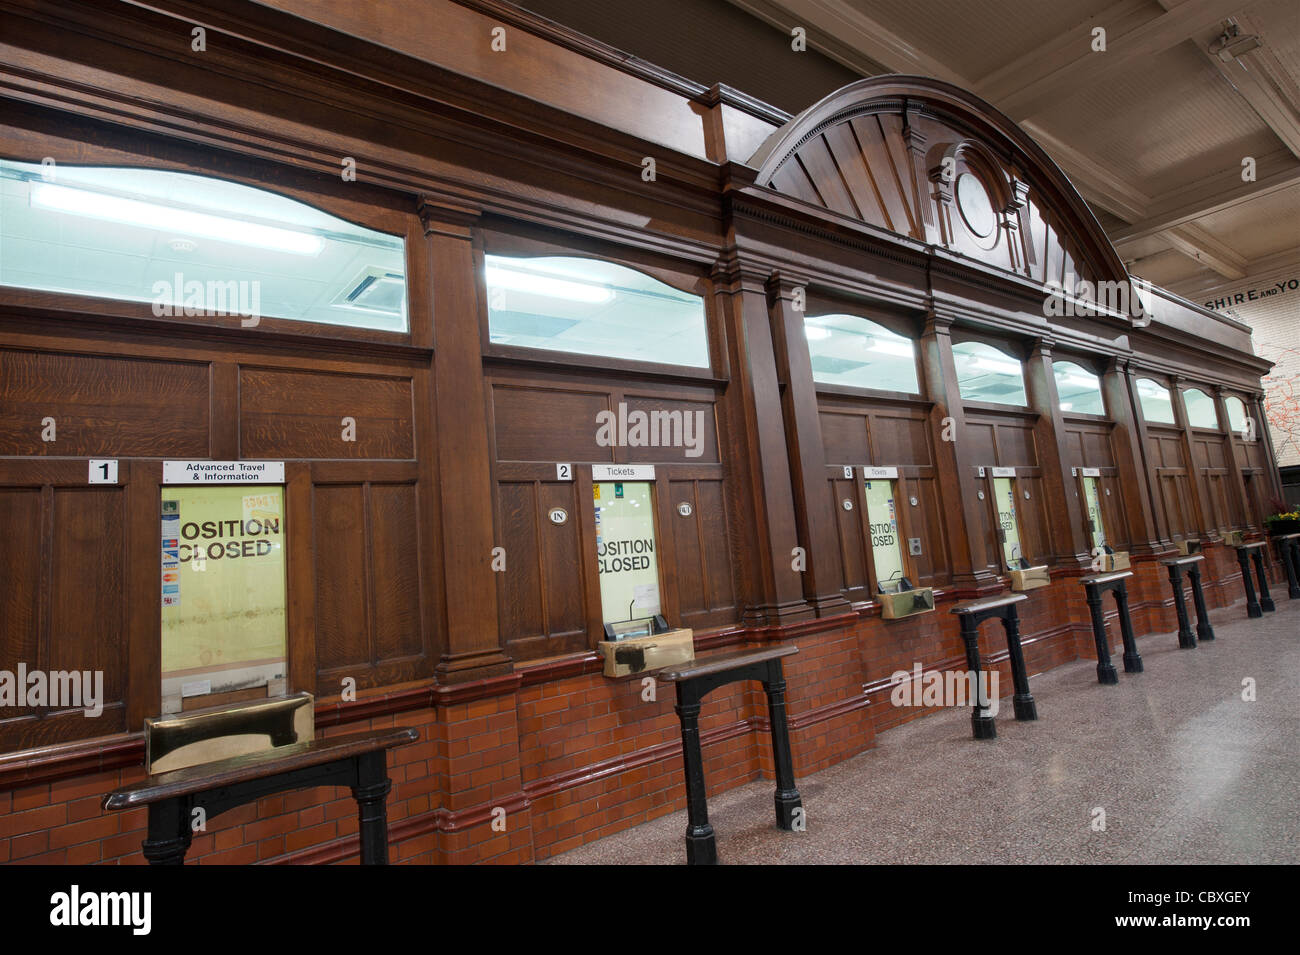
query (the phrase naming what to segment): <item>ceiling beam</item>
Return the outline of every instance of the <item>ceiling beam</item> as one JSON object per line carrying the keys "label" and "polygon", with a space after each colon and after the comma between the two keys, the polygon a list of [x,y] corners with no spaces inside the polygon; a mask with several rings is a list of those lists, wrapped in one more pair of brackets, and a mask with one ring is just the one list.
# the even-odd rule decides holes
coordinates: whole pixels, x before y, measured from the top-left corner
{"label": "ceiling beam", "polygon": [[1223,292],[1239,288],[1244,284],[1262,283],[1271,278],[1295,277],[1300,274],[1300,245],[1251,261],[1242,279],[1229,279],[1219,275],[1204,274],[1169,283],[1166,287],[1177,294],[1194,301],[1203,301]]}
{"label": "ceiling beam", "polygon": [[1113,72],[1121,64],[1140,57],[1155,56],[1213,26],[1250,5],[1254,0],[1185,0],[1171,10],[1151,18],[1135,28],[1113,33],[1128,21],[1128,15],[1116,19],[1114,28],[1099,20],[1095,25],[1107,29],[1105,52],[1094,52],[1091,43],[1091,26],[1080,36],[1072,37],[1076,42],[1069,55],[1022,63],[1018,73],[999,70],[996,84],[976,91],[993,101],[1012,118],[1019,121],[1036,114],[1067,96]]}
{"label": "ceiling beam", "polygon": [[1111,240],[1117,247],[1136,239],[1167,231],[1188,222],[1300,183],[1300,163],[1284,149],[1257,158],[1255,182],[1242,182],[1240,166],[1234,166],[1179,189],[1155,198],[1149,207],[1145,218],[1112,232]]}
{"label": "ceiling beam", "polygon": [[1139,27],[1152,19],[1150,4],[1145,0],[1121,0],[1023,55],[1008,61],[976,82],[974,90],[991,102],[1002,102],[1026,87],[1026,80],[1048,76],[1063,63],[1075,60],[1081,51],[1091,51],[1092,29],[1102,25],[1107,31],[1108,37],[1116,37]]}
{"label": "ceiling beam", "polygon": [[1190,223],[1159,234],[1164,239],[1174,248],[1201,264],[1230,279],[1240,279],[1246,276],[1247,260],[1199,227]]}
{"label": "ceiling beam", "polygon": [[1020,124],[1029,134],[1062,168],[1075,186],[1088,201],[1127,222],[1134,222],[1145,217],[1147,208],[1151,205],[1151,198],[1134,188],[1110,170],[1069,146],[1033,122]]}
{"label": "ceiling beam", "polygon": [[886,29],[869,17],[837,0],[728,0],[732,5],[749,13],[788,35],[795,26],[805,28],[809,45],[844,66],[866,76],[895,72],[933,76],[960,84],[963,80],[938,61],[927,56]]}
{"label": "ceiling beam", "polygon": [[[1285,66],[1268,46],[1266,38],[1263,46],[1226,62],[1208,51],[1208,42],[1200,47],[1209,61],[1232,87],[1251,107],[1296,157],[1300,159],[1300,110],[1296,107],[1300,98]],[[1238,25],[1243,35],[1264,36],[1259,28],[1248,17],[1238,17]],[[1217,32],[1210,42],[1217,38]]]}

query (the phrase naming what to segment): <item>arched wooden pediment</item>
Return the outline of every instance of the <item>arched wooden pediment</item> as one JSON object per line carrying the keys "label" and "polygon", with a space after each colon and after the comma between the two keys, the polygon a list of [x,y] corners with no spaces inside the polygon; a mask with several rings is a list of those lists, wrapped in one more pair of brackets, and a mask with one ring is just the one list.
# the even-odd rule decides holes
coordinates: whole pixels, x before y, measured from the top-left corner
{"label": "arched wooden pediment", "polygon": [[980,98],[940,80],[892,74],[852,83],[801,113],[772,135],[747,163],[758,169],[757,184],[829,211],[952,250],[1043,283],[1054,282],[1073,290],[1079,281],[1126,281],[1127,271],[1094,216],[1062,171],[1022,129]]}

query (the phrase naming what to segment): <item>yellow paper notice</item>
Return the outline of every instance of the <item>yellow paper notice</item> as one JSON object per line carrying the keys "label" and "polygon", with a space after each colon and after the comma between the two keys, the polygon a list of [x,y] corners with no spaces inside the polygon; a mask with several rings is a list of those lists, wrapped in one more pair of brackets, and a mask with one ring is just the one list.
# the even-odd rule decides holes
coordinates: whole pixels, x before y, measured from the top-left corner
{"label": "yellow paper notice", "polygon": [[164,677],[181,673],[232,670],[283,660],[286,652],[286,591],[283,488],[273,487],[197,486],[163,488],[162,501],[174,501],[179,511],[179,600],[162,607],[162,668]]}

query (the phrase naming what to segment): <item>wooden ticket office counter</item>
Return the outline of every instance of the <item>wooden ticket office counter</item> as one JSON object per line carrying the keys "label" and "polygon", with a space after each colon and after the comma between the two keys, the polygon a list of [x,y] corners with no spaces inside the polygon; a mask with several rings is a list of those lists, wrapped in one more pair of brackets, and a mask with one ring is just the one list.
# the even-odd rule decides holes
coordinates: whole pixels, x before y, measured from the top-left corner
{"label": "wooden ticket office counter", "polygon": [[[314,693],[319,732],[417,725],[422,742],[396,751],[389,811],[394,862],[530,861],[684,806],[671,695],[603,675],[594,647],[612,613],[599,562],[609,528],[593,467],[642,466],[656,560],[616,598],[694,630],[697,649],[799,639],[787,676],[795,771],[800,778],[873,745],[875,733],[921,712],[888,705],[891,672],[963,665],[962,642],[947,612],[882,620],[879,592],[906,578],[943,604],[1004,592],[1021,558],[1052,577],[1023,603],[1022,640],[1034,670],[1094,654],[1076,576],[1091,569],[1096,519],[1078,472],[1092,468],[1107,541],[1133,558],[1131,605],[1138,634],[1173,627],[1156,560],[1188,536],[1205,544],[1207,598],[1214,607],[1240,599],[1239,573],[1215,542],[1224,530],[1258,531],[1278,481],[1260,409],[1262,363],[1244,326],[1148,287],[1141,311],[1050,298],[1052,288],[1130,280],[1078,193],[1029,136],[971,95],[933,80],[887,76],[852,84],[793,118],[726,88],[704,89],[492,1],[372,4],[365,18],[343,3],[211,4],[197,26],[182,0],[139,6],[71,1],[54,10],[19,1],[0,13],[8,44],[0,130],[6,263],[0,277],[0,668],[103,672],[102,714],[37,704],[0,711],[0,859],[106,862],[137,856],[144,817],[102,817],[85,801],[142,776],[140,727],[163,708],[158,529],[163,460],[284,462],[284,690]],[[347,793],[262,800],[194,839],[190,860],[326,862],[358,853]],[[711,697],[700,722],[709,784],[727,788],[769,772],[760,699],[740,688]],[[262,310],[156,310],[149,293],[183,273],[261,282]],[[635,440],[634,412],[667,426],[668,441]],[[117,461],[116,483],[88,484],[88,459]],[[487,52],[503,24],[510,53]],[[426,19],[451,43],[409,27]]]}

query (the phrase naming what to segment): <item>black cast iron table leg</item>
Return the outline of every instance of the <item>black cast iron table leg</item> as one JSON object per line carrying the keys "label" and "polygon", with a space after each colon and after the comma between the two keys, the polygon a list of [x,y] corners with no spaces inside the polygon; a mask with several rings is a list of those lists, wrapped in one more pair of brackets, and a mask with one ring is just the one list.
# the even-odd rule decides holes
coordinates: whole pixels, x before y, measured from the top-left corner
{"label": "black cast iron table leg", "polygon": [[386,799],[391,789],[391,782],[387,774],[385,751],[364,753],[357,758],[357,785],[352,787],[352,794],[358,805],[359,817],[359,834],[362,865],[385,865],[389,864],[386,807]]}
{"label": "black cast iron table leg", "polygon": [[1085,584],[1086,598],[1089,608],[1098,661],[1096,669],[1098,682],[1104,685],[1118,684],[1118,674],[1112,662],[1108,643],[1101,592],[1097,584]]}
{"label": "black cast iron table leg", "polygon": [[1254,547],[1252,553],[1259,587],[1259,604],[1262,611],[1272,613],[1275,609],[1275,605],[1269,593],[1263,558],[1265,547]]}
{"label": "black cast iron table leg", "polygon": [[150,804],[148,808],[148,834],[142,845],[143,852],[150,865],[181,865],[191,844],[192,834],[188,801],[178,797]]}
{"label": "black cast iron table leg", "polygon": [[1144,669],[1143,661],[1138,650],[1130,618],[1126,586],[1126,581],[1121,581],[1114,591],[1115,598],[1118,610],[1122,638],[1125,650],[1123,656],[1125,673],[1141,673]]}
{"label": "black cast iron table leg", "polygon": [[1300,580],[1298,576],[1300,569],[1297,565],[1300,560],[1300,541],[1292,540],[1280,540],[1279,545],[1280,554],[1287,577],[1288,589],[1288,595],[1290,599],[1300,598]]}
{"label": "black cast iron table leg", "polygon": [[978,643],[978,623],[974,621],[973,615],[964,615],[960,621],[961,636],[964,642],[968,669],[973,676],[976,689],[976,696],[971,719],[974,739],[993,739],[997,736],[994,716],[987,715],[989,701],[984,698],[986,682],[980,679],[980,657]]}
{"label": "black cast iron table leg", "polygon": [[678,702],[675,707],[681,726],[683,758],[687,791],[688,824],[686,835],[687,861],[689,865],[712,865],[717,863],[716,843],[714,831],[708,819],[706,794],[699,734],[699,717],[701,706],[698,698],[686,681],[677,683]]}
{"label": "black cast iron table leg", "polygon": [[1180,648],[1195,648],[1197,644],[1196,638],[1191,629],[1184,597],[1181,572],[1181,566],[1175,563],[1169,565],[1169,576],[1174,597],[1174,601],[1178,622],[1178,639]]}
{"label": "black cast iron table leg", "polygon": [[1030,692],[1028,676],[1022,650],[1019,633],[1018,612],[1013,605],[1002,619],[1007,640],[1015,691],[1013,699],[1015,718],[1019,721],[1031,721],[1037,719],[1035,702]]}
{"label": "black cast iron table leg", "polygon": [[1189,577],[1191,582],[1194,602],[1197,618],[1196,634],[1200,641],[1215,641],[1215,634],[1211,624],[1205,602],[1199,566],[1194,564],[1189,569]]}
{"label": "black cast iron table leg", "polygon": [[1248,552],[1244,547],[1237,550],[1247,602],[1248,618],[1257,618],[1262,616],[1262,611],[1256,597],[1251,575]]}
{"label": "black cast iron table leg", "polygon": [[786,684],[784,680],[782,663],[779,658],[768,662],[767,679],[762,683],[767,696],[774,762],[777,784],[774,798],[777,824],[782,830],[791,831],[794,827],[795,811],[801,808],[801,798],[795,784],[789,738],[785,699]]}

